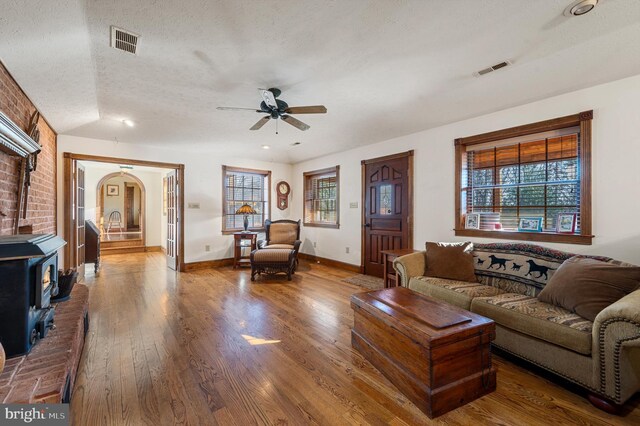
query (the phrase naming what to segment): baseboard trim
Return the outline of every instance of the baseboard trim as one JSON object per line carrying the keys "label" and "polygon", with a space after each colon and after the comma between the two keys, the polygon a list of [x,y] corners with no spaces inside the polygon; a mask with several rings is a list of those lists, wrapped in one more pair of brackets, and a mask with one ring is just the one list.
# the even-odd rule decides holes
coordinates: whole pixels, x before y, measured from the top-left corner
{"label": "baseboard trim", "polygon": [[[299,253],[298,257],[304,260],[329,266],[355,273],[360,273],[361,269],[360,265],[351,264],[304,253]],[[222,259],[210,260],[184,263],[184,271],[186,272],[205,269],[208,269],[233,265],[234,259],[232,258],[226,258]]]}
{"label": "baseboard trim", "polygon": [[356,265],[348,263],[326,258],[299,252],[298,255],[299,258],[312,262],[318,263],[355,273],[360,273],[361,269],[360,265]]}
{"label": "baseboard trim", "polygon": [[221,259],[184,263],[184,271],[187,272],[196,270],[209,269],[213,268],[233,265],[234,259],[232,258],[225,258]]}
{"label": "baseboard trim", "polygon": [[130,247],[123,247],[105,248],[101,248],[100,253],[101,256],[119,254],[139,253],[146,252],[162,252],[161,246],[146,246],[148,247],[140,246],[134,246]]}

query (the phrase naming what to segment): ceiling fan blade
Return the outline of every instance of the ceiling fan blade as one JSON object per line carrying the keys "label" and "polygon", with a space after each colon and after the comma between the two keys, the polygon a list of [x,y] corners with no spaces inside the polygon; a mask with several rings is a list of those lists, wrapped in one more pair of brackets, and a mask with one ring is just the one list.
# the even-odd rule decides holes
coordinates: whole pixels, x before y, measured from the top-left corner
{"label": "ceiling fan blade", "polygon": [[270,90],[260,89],[260,92],[263,99],[266,104],[270,107],[277,109],[277,105],[276,100],[274,95]]}
{"label": "ceiling fan blade", "polygon": [[300,130],[304,131],[309,130],[310,126],[291,116],[286,115],[282,115],[282,120],[291,125],[299,129]]}
{"label": "ceiling fan blade", "polygon": [[314,114],[325,113],[328,111],[324,105],[316,105],[314,106],[307,106],[289,107],[284,111],[288,114]]}
{"label": "ceiling fan blade", "polygon": [[262,118],[251,127],[250,130],[258,130],[266,124],[271,118],[270,116],[266,116]]}
{"label": "ceiling fan blade", "polygon": [[215,109],[220,110],[248,110],[256,112],[263,112],[259,110],[254,108],[250,108],[234,107],[218,107]]}

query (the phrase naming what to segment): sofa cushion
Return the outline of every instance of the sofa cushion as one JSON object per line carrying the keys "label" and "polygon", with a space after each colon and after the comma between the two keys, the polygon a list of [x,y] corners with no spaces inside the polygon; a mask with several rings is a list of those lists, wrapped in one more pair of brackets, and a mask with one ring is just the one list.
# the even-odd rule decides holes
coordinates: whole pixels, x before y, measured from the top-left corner
{"label": "sofa cushion", "polygon": [[294,244],[297,238],[298,224],[296,223],[272,223],[269,227],[269,244]]}
{"label": "sofa cushion", "polygon": [[287,249],[291,250],[294,249],[294,245],[290,244],[270,244],[263,247],[261,248],[266,249]]}
{"label": "sofa cushion", "polygon": [[470,282],[478,282],[475,273],[472,252],[473,248],[473,244],[469,242],[458,243],[426,242],[426,259],[425,276]]}
{"label": "sofa cushion", "polygon": [[487,317],[493,319],[497,324],[569,349],[582,354],[590,355],[591,353],[593,323],[563,308],[539,301],[537,298],[515,293],[505,293],[495,296],[474,298],[471,303],[471,311]]}
{"label": "sofa cushion", "polygon": [[495,287],[488,286],[477,283],[422,276],[423,277],[414,277],[410,279],[408,287],[413,290],[438,299],[467,310],[470,310],[471,300],[475,297],[479,297],[494,296],[503,293],[503,291]]}
{"label": "sofa cushion", "polygon": [[251,261],[255,263],[288,263],[292,251],[287,249],[272,249],[270,250],[253,250],[252,255]]}
{"label": "sofa cushion", "polygon": [[640,267],[622,266],[580,256],[575,256],[565,261],[560,267],[546,286],[538,296],[541,301],[562,307],[594,322],[596,315],[605,308],[640,287]]}

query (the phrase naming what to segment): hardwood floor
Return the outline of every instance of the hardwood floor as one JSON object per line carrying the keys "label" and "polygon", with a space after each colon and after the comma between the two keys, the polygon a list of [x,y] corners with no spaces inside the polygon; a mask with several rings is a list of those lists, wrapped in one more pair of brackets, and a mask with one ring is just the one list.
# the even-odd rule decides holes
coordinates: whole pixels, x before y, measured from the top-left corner
{"label": "hardwood floor", "polygon": [[164,256],[158,252],[106,256],[100,277],[88,276],[91,322],[71,404],[72,420],[74,425],[141,424],[155,425],[346,424],[398,425],[437,424],[458,425],[481,424],[526,425],[545,424],[640,424],[639,396],[627,405],[625,417],[610,416],[592,407],[586,399],[505,359],[493,357],[499,373],[497,391],[432,421],[427,418],[351,347],[350,334],[353,318],[349,302],[350,295],[364,289],[340,281],[353,273],[303,262],[291,283],[282,278],[251,283],[248,269],[234,270],[228,267],[177,274],[165,267]]}

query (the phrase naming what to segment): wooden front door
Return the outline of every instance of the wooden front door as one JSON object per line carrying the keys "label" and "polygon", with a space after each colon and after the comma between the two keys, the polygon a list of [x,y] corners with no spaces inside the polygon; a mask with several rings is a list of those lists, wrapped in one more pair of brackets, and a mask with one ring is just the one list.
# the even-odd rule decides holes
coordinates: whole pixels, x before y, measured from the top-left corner
{"label": "wooden front door", "polygon": [[75,246],[78,276],[78,280],[82,280],[84,278],[85,268],[85,168],[81,165],[77,163],[76,174],[76,212],[75,216],[76,248]]}
{"label": "wooden front door", "polygon": [[177,216],[178,211],[177,204],[178,204],[177,177],[176,171],[173,171],[166,175],[166,189],[167,211],[167,233],[166,248],[167,266],[171,269],[176,270],[178,262],[178,245],[177,247],[179,229],[177,221],[182,219]]}
{"label": "wooden front door", "polygon": [[363,240],[362,257],[364,273],[368,275],[382,277],[384,268],[382,250],[406,249],[412,247],[412,211],[413,207],[412,192],[412,166],[413,150],[405,153],[363,161]]}

